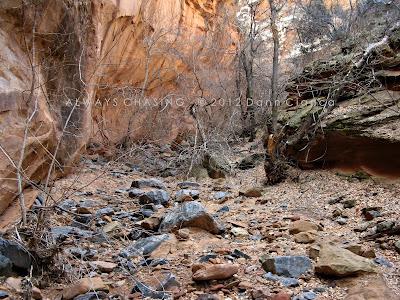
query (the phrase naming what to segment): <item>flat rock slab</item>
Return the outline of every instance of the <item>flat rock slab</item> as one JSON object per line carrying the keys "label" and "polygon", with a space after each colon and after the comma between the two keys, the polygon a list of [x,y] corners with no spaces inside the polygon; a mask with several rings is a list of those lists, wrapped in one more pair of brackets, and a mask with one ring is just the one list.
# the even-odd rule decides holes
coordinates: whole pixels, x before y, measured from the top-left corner
{"label": "flat rock slab", "polygon": [[185,182],[181,182],[176,185],[181,189],[196,189],[200,188],[200,184],[196,182],[188,181],[183,181]]}
{"label": "flat rock slab", "polygon": [[194,268],[193,273],[192,279],[195,281],[220,280],[228,279],[238,272],[239,268],[237,265],[231,264],[211,264],[207,265],[200,265]]}
{"label": "flat rock slab", "polygon": [[160,232],[169,232],[175,229],[185,227],[195,227],[203,229],[217,235],[222,230],[212,216],[208,214],[202,204],[196,201],[189,201],[191,202],[186,202],[166,214],[160,225]]}
{"label": "flat rock slab", "polygon": [[139,203],[143,205],[146,204],[164,205],[165,206],[167,205],[170,199],[170,197],[168,193],[164,190],[160,189],[156,189],[156,190],[149,191],[139,196]]}
{"label": "flat rock slab", "polygon": [[304,220],[299,220],[290,224],[289,229],[289,233],[292,234],[297,234],[301,232],[315,231],[319,231],[323,229],[318,225],[312,222]]}
{"label": "flat rock slab", "polygon": [[266,258],[261,258],[262,265],[264,269],[268,272],[282,276],[294,278],[297,278],[308,271],[312,270],[312,263],[309,257],[303,256],[276,256],[278,257]]}
{"label": "flat rock slab", "polygon": [[263,276],[265,279],[277,282],[280,282],[283,286],[288,287],[292,287],[299,286],[299,280],[295,278],[286,277],[272,274],[270,271]]}
{"label": "flat rock slab", "polygon": [[77,296],[80,295],[85,294],[91,291],[108,291],[108,288],[100,277],[94,277],[92,278],[83,278],[76,282],[76,283],[65,288],[62,295],[63,299],[72,299]]}
{"label": "flat rock slab", "polygon": [[386,284],[383,279],[379,278],[378,279],[370,280],[363,285],[359,284],[349,290],[348,295],[344,300],[396,300],[400,299],[400,297],[395,294]]}
{"label": "flat rock slab", "polygon": [[376,268],[372,261],[370,260],[355,254],[352,252],[346,249],[328,244],[322,244],[319,253],[319,259],[317,264],[315,268],[316,273],[323,275],[330,276],[334,276],[341,277],[350,276],[362,273],[376,272]]}
{"label": "flat rock slab", "polygon": [[138,188],[136,189],[149,188],[166,189],[166,187],[163,182],[159,180],[154,178],[149,178],[151,179],[142,179],[134,180],[131,184],[131,188]]}
{"label": "flat rock slab", "polygon": [[163,234],[161,235],[151,236],[149,237],[140,239],[130,246],[121,251],[120,255],[127,258],[141,256],[145,256],[150,254],[155,250],[165,241],[171,238],[169,234]]}

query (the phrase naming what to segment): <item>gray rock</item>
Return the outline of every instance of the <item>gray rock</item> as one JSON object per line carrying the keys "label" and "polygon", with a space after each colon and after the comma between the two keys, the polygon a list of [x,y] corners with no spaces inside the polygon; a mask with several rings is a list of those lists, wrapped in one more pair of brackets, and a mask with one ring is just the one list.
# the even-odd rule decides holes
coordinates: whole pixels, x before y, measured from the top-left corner
{"label": "gray rock", "polygon": [[353,199],[348,199],[350,200],[346,200],[341,203],[343,203],[343,207],[346,208],[352,208],[356,206],[357,201]]}
{"label": "gray rock", "polygon": [[93,232],[91,231],[79,229],[80,228],[69,226],[59,226],[55,227],[52,227],[50,233],[56,241],[57,240],[64,240],[68,237],[71,236],[85,238],[89,238],[93,236]]}
{"label": "gray rock", "polygon": [[114,214],[114,209],[111,207],[106,207],[101,209],[100,209],[96,211],[96,217],[100,217],[105,216],[105,215],[110,216]]}
{"label": "gray rock", "polygon": [[74,247],[66,250],[68,252],[75,257],[83,259],[89,259],[94,257],[97,253],[97,251],[93,249],[83,249],[78,247]]}
{"label": "gray rock", "polygon": [[241,170],[245,170],[250,169],[255,167],[259,164],[264,160],[264,154],[262,153],[254,153],[244,158],[237,164],[237,168]]}
{"label": "gray rock", "polygon": [[272,272],[274,274],[281,275],[281,276],[298,278],[301,275],[312,269],[312,263],[309,257],[303,256],[278,256],[271,258],[261,258],[260,260],[264,269],[268,272]]}
{"label": "gray rock", "polygon": [[83,199],[79,201],[78,204],[79,207],[90,208],[92,208],[100,204],[99,203],[99,202],[95,200],[89,199]]}
{"label": "gray rock", "polygon": [[213,196],[214,199],[217,200],[221,200],[225,199],[225,198],[230,196],[230,193],[229,192],[219,191],[220,192],[216,192]]}
{"label": "gray rock", "polygon": [[312,291],[306,291],[308,292],[303,292],[298,295],[295,296],[291,299],[294,300],[312,300],[316,299],[317,295]]}
{"label": "gray rock", "polygon": [[394,245],[396,251],[400,254],[400,240],[399,240],[395,242]]}
{"label": "gray rock", "polygon": [[2,290],[0,290],[0,299],[4,299],[9,297],[9,295],[6,291]]}
{"label": "gray rock", "polygon": [[123,257],[127,258],[132,257],[143,256],[148,255],[160,246],[162,243],[170,238],[169,234],[161,234],[163,235],[152,236],[145,238],[143,238],[135,242],[133,245],[129,246],[121,251],[120,254]]}
{"label": "gray rock", "polygon": [[218,155],[214,155],[206,154],[204,157],[203,163],[203,167],[207,169],[208,173],[209,176],[214,179],[223,178],[227,177],[231,172],[231,167],[230,163],[225,157]]}
{"label": "gray rock", "polygon": [[338,197],[337,197],[329,200],[328,203],[328,204],[333,205],[337,203],[341,203],[339,202],[343,201],[344,197],[343,195]]}
{"label": "gray rock", "polygon": [[218,209],[217,213],[223,213],[231,211],[230,210],[229,206],[225,206],[227,205],[224,206],[219,209]]}
{"label": "gray rock", "polygon": [[187,181],[181,182],[176,185],[181,189],[198,189],[200,186],[200,184],[196,182]]}
{"label": "gray rock", "polygon": [[[6,239],[0,238],[0,254],[4,257],[8,258],[11,262],[13,266],[23,269],[28,270],[30,267],[32,263],[32,259],[28,251],[25,250],[22,246],[15,242]],[[4,258],[3,262],[5,267],[7,268],[8,263]]]}
{"label": "gray rock", "polygon": [[72,209],[73,208],[75,208],[77,204],[74,200],[70,199],[68,199],[64,200],[61,204],[60,202],[59,207],[63,209],[64,210],[68,210],[68,211]]}
{"label": "gray rock", "polygon": [[223,230],[221,228],[211,215],[208,214],[202,204],[196,201],[189,201],[191,202],[186,202],[166,214],[160,225],[160,232],[169,232],[174,229],[178,228],[189,227],[195,227],[203,229],[212,233],[217,234]]}
{"label": "gray rock", "polygon": [[194,200],[198,199],[200,194],[198,190],[188,189],[184,189],[177,191],[177,192],[175,196],[176,201],[180,202],[184,200],[186,199],[184,198],[190,197]]}
{"label": "gray rock", "polygon": [[284,286],[287,287],[292,287],[299,286],[299,281],[295,278],[286,277],[275,275],[270,272],[267,272],[263,277],[268,280],[279,282]]}
{"label": "gray rock", "polygon": [[139,203],[143,205],[144,204],[151,204],[160,205],[158,204],[164,205],[164,206],[168,204],[170,198],[168,193],[165,190],[159,189],[155,190],[154,190],[144,193],[143,195],[139,196]]}
{"label": "gray rock", "polygon": [[166,187],[163,182],[159,180],[154,178],[149,178],[151,179],[142,179],[134,180],[131,185],[131,188],[139,188],[137,189],[145,188],[149,188],[166,189]]}
{"label": "gray rock", "polygon": [[376,232],[378,233],[382,233],[390,230],[394,227],[395,223],[394,221],[389,220],[381,222],[376,225]]}
{"label": "gray rock", "polygon": [[96,292],[89,292],[85,294],[80,295],[74,298],[74,300],[103,300],[109,299],[108,295],[104,292],[102,291],[98,291]]}
{"label": "gray rock", "polygon": [[343,225],[347,224],[348,220],[347,218],[342,217],[338,217],[336,220],[337,223],[341,225]]}
{"label": "gray rock", "polygon": [[12,273],[12,264],[11,260],[7,257],[3,255],[0,254],[0,276],[10,276]]}
{"label": "gray rock", "polygon": [[374,263],[375,263],[379,265],[384,267],[391,268],[393,267],[393,263],[392,263],[383,257],[377,257],[373,259]]}
{"label": "gray rock", "polygon": [[323,293],[327,291],[327,288],[323,286],[319,286],[321,287],[317,287],[313,289],[314,292],[319,293]]}
{"label": "gray rock", "polygon": [[381,216],[381,207],[367,207],[362,209],[362,214],[367,221],[369,221],[373,220],[373,219]]}
{"label": "gray rock", "polygon": [[131,198],[136,198],[140,196],[145,193],[143,190],[135,188],[131,189],[128,191],[130,199]]}
{"label": "gray rock", "polygon": [[119,189],[115,190],[115,194],[119,194],[123,195],[128,194],[129,190],[130,189],[126,189],[122,188],[123,189]]}

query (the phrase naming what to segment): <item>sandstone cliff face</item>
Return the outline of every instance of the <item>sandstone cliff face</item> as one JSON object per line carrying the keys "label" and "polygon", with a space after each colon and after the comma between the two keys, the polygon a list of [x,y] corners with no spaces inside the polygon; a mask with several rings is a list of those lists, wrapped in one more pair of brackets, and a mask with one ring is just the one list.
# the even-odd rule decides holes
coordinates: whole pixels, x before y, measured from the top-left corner
{"label": "sandstone cliff face", "polygon": [[[153,0],[151,1],[130,1],[110,2],[94,6],[94,17],[98,24],[99,50],[98,72],[99,88],[96,93],[96,105],[93,111],[96,135],[112,143],[119,143],[129,130],[137,138],[170,141],[178,134],[179,129],[186,128],[191,121],[186,112],[188,103],[179,99],[201,94],[199,90],[213,91],[211,83],[220,76],[225,78],[232,73],[230,62],[234,59],[235,32],[228,24],[232,19],[235,7],[233,1],[198,0],[184,1],[169,0],[165,1]],[[152,100],[144,101],[143,96],[160,98],[170,96],[165,99],[173,100],[164,111],[164,104],[154,105]]]}
{"label": "sandstone cliff face", "polygon": [[[0,213],[4,210],[17,195],[16,168],[21,160],[25,186],[29,181],[36,183],[46,178],[49,165],[54,158],[54,174],[64,173],[91,137],[102,142],[118,143],[128,134],[137,138],[143,137],[170,140],[191,124],[185,112],[185,99],[162,114],[159,106],[131,106],[132,100],[152,96],[162,97],[172,93],[197,95],[198,84],[193,84],[194,73],[203,85],[207,84],[204,74],[208,74],[207,79],[229,75],[232,57],[228,50],[234,49],[235,31],[225,23],[227,15],[234,9],[234,1],[200,0],[154,0],[148,1],[126,0],[55,0],[34,1],[35,6],[24,6],[21,0],[7,0],[0,3],[0,191]],[[217,73],[207,73],[208,66],[221,65]],[[211,49],[210,45],[218,46],[218,52]],[[123,102],[129,98],[129,105]]]}

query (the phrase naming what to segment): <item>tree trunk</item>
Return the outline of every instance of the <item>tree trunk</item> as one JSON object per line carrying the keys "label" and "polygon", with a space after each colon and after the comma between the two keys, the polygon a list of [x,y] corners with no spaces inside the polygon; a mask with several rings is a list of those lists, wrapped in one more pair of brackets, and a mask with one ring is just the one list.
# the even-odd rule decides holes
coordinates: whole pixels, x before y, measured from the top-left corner
{"label": "tree trunk", "polygon": [[278,80],[279,58],[279,34],[278,29],[276,24],[277,18],[277,11],[275,5],[274,0],[269,0],[271,15],[271,28],[273,39],[273,46],[274,44],[273,53],[273,61],[271,83],[271,95],[272,107],[271,120],[272,118],[271,133],[276,136],[277,130],[277,125],[278,107],[277,98]]}

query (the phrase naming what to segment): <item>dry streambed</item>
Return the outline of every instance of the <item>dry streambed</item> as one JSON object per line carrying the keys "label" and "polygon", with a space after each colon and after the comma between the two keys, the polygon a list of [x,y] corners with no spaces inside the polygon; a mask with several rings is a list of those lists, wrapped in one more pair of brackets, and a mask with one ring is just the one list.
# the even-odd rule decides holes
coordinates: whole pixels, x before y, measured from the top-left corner
{"label": "dry streambed", "polygon": [[[121,165],[102,175],[101,165],[86,161],[78,178],[74,175],[57,182],[56,190],[59,194],[71,185],[76,189],[59,203],[60,209],[50,217],[50,238],[61,248],[53,268],[61,271],[50,280],[35,276],[24,276],[34,262],[19,244],[4,239],[1,244],[0,269],[4,278],[0,293],[0,298],[19,297],[29,291],[34,299],[141,299],[145,297],[159,299],[291,299],[296,300],[327,299],[399,299],[400,272],[399,217],[399,184],[341,177],[329,172],[317,171],[301,172],[297,182],[288,181],[273,187],[261,186],[262,173],[260,168],[240,171],[236,176],[215,180],[207,179],[200,182],[180,181],[172,177],[162,179],[148,178],[143,174]],[[4,235],[11,240],[13,235]],[[87,186],[83,191],[79,186]]]}

